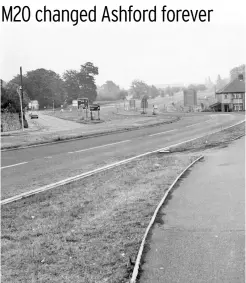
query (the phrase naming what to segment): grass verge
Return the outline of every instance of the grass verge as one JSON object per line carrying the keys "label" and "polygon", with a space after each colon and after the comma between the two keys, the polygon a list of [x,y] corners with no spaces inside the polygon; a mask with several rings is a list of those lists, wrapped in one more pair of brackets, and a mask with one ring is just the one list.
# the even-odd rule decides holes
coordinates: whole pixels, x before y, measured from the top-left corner
{"label": "grass verge", "polygon": [[135,259],[145,230],[158,203],[166,190],[177,176],[195,157],[186,155],[174,156],[165,156],[156,154],[146,158],[137,160],[131,163],[63,187],[58,190],[51,191],[28,198],[2,207],[2,282],[127,282],[133,267],[129,263],[129,258]]}
{"label": "grass verge", "polygon": [[178,146],[174,147],[173,146],[170,150],[171,153],[176,152],[193,152],[205,150],[216,147],[223,147],[234,140],[239,138],[245,135],[245,122],[230,128],[226,129],[214,134],[209,135]]}
{"label": "grass verge", "polygon": [[[146,228],[158,203],[167,189],[180,172],[192,161],[198,156],[193,153],[189,153],[185,151],[198,151],[225,144],[245,134],[245,123],[226,130],[194,141],[172,149],[173,154],[154,154],[125,165],[80,181],[64,186],[58,190],[49,191],[2,207],[2,282],[124,282],[128,282],[133,268],[129,261],[129,257],[134,260]],[[177,155],[174,151],[187,153]]]}
{"label": "grass verge", "polygon": [[44,145],[48,143],[55,142],[64,142],[69,141],[73,139],[86,139],[88,138],[119,133],[141,129],[150,127],[159,126],[164,124],[168,124],[176,122],[180,120],[180,117],[170,117],[172,118],[167,118],[160,121],[151,121],[151,123],[144,123],[140,125],[135,125],[126,127],[122,127],[110,129],[98,130],[93,133],[86,133],[81,134],[81,132],[71,135],[71,133],[59,135],[59,132],[54,134],[53,133],[41,135],[40,134],[31,138],[36,140],[29,141],[27,136],[24,141],[13,140],[10,144],[3,145],[5,140],[1,140],[2,145],[1,146],[1,150],[8,150],[17,149],[25,146]]}

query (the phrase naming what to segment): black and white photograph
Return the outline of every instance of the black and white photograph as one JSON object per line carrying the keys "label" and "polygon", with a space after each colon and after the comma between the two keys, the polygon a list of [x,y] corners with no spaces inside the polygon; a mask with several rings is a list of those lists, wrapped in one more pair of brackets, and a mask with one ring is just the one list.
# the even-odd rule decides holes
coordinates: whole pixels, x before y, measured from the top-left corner
{"label": "black and white photograph", "polygon": [[0,7],[0,77],[1,111],[1,283],[245,283],[245,77],[246,55],[246,2],[242,0],[231,1],[213,0],[152,0],[69,0],[2,0]]}

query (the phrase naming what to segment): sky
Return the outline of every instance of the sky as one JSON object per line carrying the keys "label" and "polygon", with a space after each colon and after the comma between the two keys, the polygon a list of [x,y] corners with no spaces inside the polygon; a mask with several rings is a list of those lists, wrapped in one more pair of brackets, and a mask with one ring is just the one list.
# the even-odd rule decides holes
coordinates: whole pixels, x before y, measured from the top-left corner
{"label": "sky", "polygon": [[[17,74],[21,65],[24,73],[39,68],[51,69],[61,75],[67,70],[74,69],[79,70],[80,66],[89,61],[99,68],[99,74],[96,78],[96,84],[101,85],[108,80],[113,80],[118,86],[128,89],[133,79],[140,79],[149,84],[204,83],[206,77],[210,76],[212,80],[216,80],[218,73],[223,78],[228,76],[231,68],[246,63],[246,19],[245,15],[246,1],[242,0],[227,1],[217,0],[185,0],[148,1],[142,0],[113,0],[109,1],[77,0],[64,1],[44,0],[35,1],[31,0],[1,0],[1,7],[7,8],[11,5],[28,6],[31,12],[31,19],[27,22],[3,22],[0,18],[0,47],[1,51],[0,60],[0,78],[7,81]],[[74,27],[72,22],[62,23],[38,22],[34,19],[36,10],[45,8],[52,10],[57,9],[80,10],[84,9],[89,10],[96,6],[97,12],[97,22],[80,22]],[[101,18],[104,7],[108,6],[109,10],[118,9],[120,5],[127,10],[131,4],[134,9],[152,9],[156,5],[157,13],[157,22],[102,22]],[[186,9],[191,10],[212,10],[210,22],[162,22],[161,8],[166,5],[166,10]]]}

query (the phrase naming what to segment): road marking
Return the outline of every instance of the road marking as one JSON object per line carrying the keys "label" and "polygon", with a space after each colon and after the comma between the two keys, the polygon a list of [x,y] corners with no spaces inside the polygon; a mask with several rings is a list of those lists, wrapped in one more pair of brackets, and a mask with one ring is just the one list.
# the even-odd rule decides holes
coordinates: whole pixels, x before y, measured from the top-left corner
{"label": "road marking", "polygon": [[28,163],[29,162],[24,162],[20,163],[14,164],[7,166],[1,167],[1,169],[9,168],[12,167],[17,166]]}
{"label": "road marking", "polygon": [[80,152],[82,152],[95,149],[101,148],[109,146],[128,142],[132,141],[130,140],[124,140],[126,141],[122,141],[108,144],[100,146],[89,148],[76,151],[71,152],[67,152],[70,154]]}
{"label": "road marking", "polygon": [[192,127],[196,125],[201,124],[203,122],[198,122],[200,123],[196,123],[185,127]]}
{"label": "road marking", "polygon": [[155,153],[162,152],[171,148],[203,137],[220,132],[222,131],[220,130],[225,130],[236,126],[245,122],[245,119],[244,119],[232,125],[219,130],[217,130],[198,136],[194,138],[177,143],[160,149],[156,149],[152,151],[146,152],[142,154],[122,160],[96,169],[88,172],[82,173],[73,177],[70,177],[54,183],[26,192],[14,196],[0,201],[1,206],[2,205],[14,202],[33,195],[62,186],[73,182],[79,180],[83,179],[101,172],[103,172],[109,169],[111,169],[121,165],[129,163],[134,160],[141,158],[139,157],[144,157]]}
{"label": "road marking", "polygon": [[166,131],[154,134],[148,135],[150,136],[154,136],[166,133],[170,132],[177,131],[177,129],[173,129],[173,130]]}

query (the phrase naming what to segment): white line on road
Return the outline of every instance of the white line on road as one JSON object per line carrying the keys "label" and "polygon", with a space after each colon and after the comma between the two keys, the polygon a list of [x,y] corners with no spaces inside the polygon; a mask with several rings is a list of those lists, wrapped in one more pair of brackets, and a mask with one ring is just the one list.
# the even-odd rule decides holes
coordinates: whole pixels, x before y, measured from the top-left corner
{"label": "white line on road", "polygon": [[[220,132],[222,129],[218,130],[216,130],[196,137],[191,139],[180,142],[160,149],[156,149],[152,151],[146,152],[139,155],[122,160],[115,163],[104,166],[91,171],[80,174],[73,177],[70,177],[54,183],[26,192],[20,194],[0,201],[1,206],[2,205],[10,203],[36,194],[42,192],[73,182],[93,175],[121,165],[126,164],[141,157],[144,157],[154,153],[161,152],[168,150],[173,147],[204,137],[213,134]],[[237,123],[227,127],[223,128],[223,130],[228,129],[245,122],[245,120],[242,120]]]}
{"label": "white line on road", "polygon": [[192,127],[196,125],[201,124],[203,122],[198,122],[200,123],[196,123],[191,125],[186,126],[188,129],[188,127]]}
{"label": "white line on road", "polygon": [[166,131],[154,134],[148,135],[150,136],[154,136],[167,133],[170,132],[177,131],[177,129],[173,129],[173,130]]}
{"label": "white line on road", "polygon": [[19,163],[6,166],[2,167],[1,166],[1,170],[7,168],[17,166],[28,163],[29,162],[21,162],[23,163]]}
{"label": "white line on road", "polygon": [[122,141],[113,143],[100,146],[89,148],[76,151],[71,152],[67,152],[70,154],[80,152],[82,152],[95,149],[101,148],[109,146],[128,142],[132,141],[130,140],[124,140],[126,141]]}

